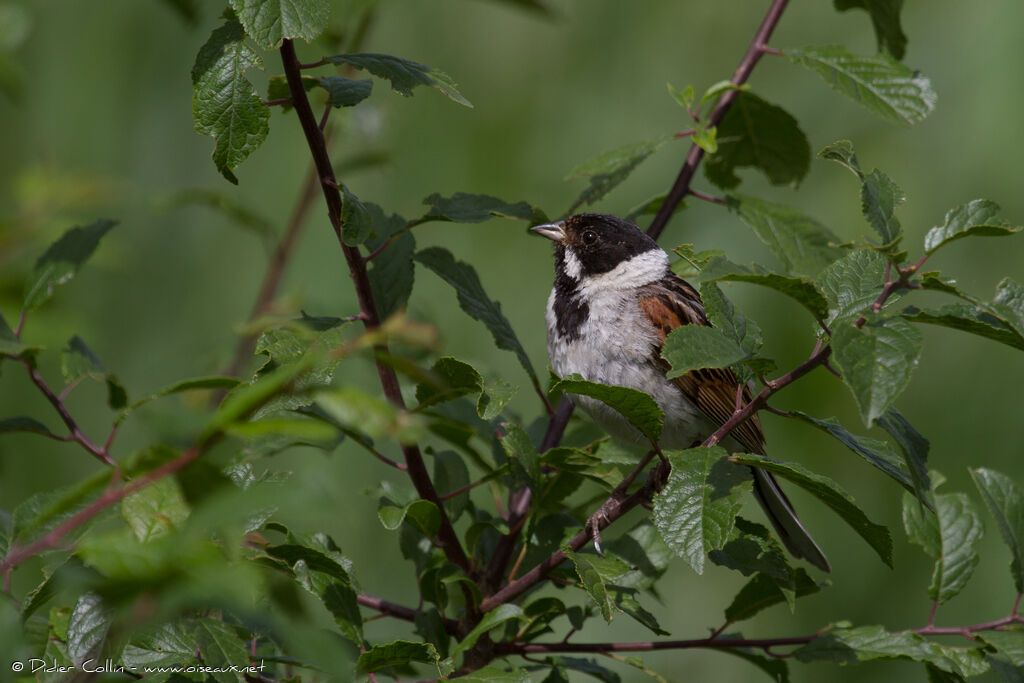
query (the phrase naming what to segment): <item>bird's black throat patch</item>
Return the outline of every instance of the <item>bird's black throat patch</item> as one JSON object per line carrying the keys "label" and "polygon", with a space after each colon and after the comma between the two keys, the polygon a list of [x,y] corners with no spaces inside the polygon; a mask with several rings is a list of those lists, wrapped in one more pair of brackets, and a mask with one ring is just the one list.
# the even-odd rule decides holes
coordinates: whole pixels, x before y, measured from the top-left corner
{"label": "bird's black throat patch", "polygon": [[565,273],[563,267],[558,267],[554,285],[555,295],[553,306],[555,314],[558,333],[567,341],[573,341],[580,338],[580,329],[589,316],[589,305],[580,298],[578,291],[578,282]]}

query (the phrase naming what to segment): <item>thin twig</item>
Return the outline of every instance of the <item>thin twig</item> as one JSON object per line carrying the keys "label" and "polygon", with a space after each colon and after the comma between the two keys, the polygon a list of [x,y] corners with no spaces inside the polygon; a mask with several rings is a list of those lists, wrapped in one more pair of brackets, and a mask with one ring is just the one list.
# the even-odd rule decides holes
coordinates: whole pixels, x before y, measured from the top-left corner
{"label": "thin twig", "polygon": [[[357,594],[357,603],[361,605],[378,611],[385,615],[404,620],[414,622],[417,614],[417,610],[365,594]],[[445,628],[450,634],[458,634],[458,624],[455,620],[449,619],[443,619],[443,623]]]}
{"label": "thin twig", "polygon": [[724,198],[709,194],[693,188],[688,188],[687,193],[690,195],[707,202],[720,205],[725,205],[726,201]]}
{"label": "thin twig", "polygon": [[[704,151],[698,144],[693,144],[676,179],[647,231],[649,235],[656,239],[660,236],[674,212],[688,192],[695,173],[704,155]],[[756,65],[766,51],[766,45],[789,0],[773,0],[771,5],[731,80],[733,85],[739,86],[745,83]],[[718,101],[707,121],[707,126],[715,126],[719,125],[737,97],[738,90],[728,90]]]}

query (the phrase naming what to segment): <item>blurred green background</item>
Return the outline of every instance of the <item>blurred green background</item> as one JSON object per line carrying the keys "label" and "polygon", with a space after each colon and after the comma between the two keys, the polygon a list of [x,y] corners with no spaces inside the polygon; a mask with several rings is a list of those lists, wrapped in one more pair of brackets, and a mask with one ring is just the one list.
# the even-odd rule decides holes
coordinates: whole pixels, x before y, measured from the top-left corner
{"label": "blurred green background", "polygon": [[[273,112],[268,142],[238,169],[239,187],[225,182],[208,159],[214,143],[192,131],[189,72],[196,52],[219,21],[220,3],[205,3],[196,26],[183,22],[167,1],[126,0],[86,3],[69,0],[4,1],[30,20],[22,43],[5,46],[4,69],[20,69],[21,95],[0,99],[0,311],[14,324],[26,275],[45,246],[67,228],[102,216],[120,219],[88,266],[25,326],[25,339],[57,352],[77,332],[136,397],[185,377],[216,373],[228,363],[266,266],[268,252],[260,239],[209,208],[175,206],[171,198],[183,189],[204,188],[225,193],[282,230],[308,167],[308,154],[294,115]],[[378,81],[367,104],[337,113],[336,164],[368,152],[384,152],[388,163],[341,178],[362,198],[410,218],[419,215],[423,196],[464,191],[528,201],[558,216],[585,184],[562,179],[573,166],[604,150],[689,126],[664,84],[702,88],[731,75],[768,6],[763,0],[719,3],[600,0],[549,0],[550,17],[494,0],[383,0],[363,49],[410,58],[447,71],[476,108],[462,108],[426,87],[405,99]],[[907,2],[902,21],[910,42],[905,63],[929,76],[940,97],[934,114],[911,129],[893,127],[832,92],[817,76],[780,58],[765,57],[750,80],[755,92],[793,113],[816,150],[841,137],[854,141],[863,167],[886,170],[909,196],[899,214],[913,258],[925,232],[953,206],[980,196],[997,201],[1012,222],[1024,222],[1020,120],[1024,97],[1019,41],[1024,5],[1017,0],[968,2]],[[873,518],[894,530],[896,570],[889,570],[825,507],[795,491],[795,503],[833,562],[832,588],[801,601],[794,616],[779,606],[740,626],[747,637],[807,634],[835,618],[899,629],[926,623],[931,564],[902,538],[899,488],[829,437],[766,415],[769,454],[798,461],[841,482]],[[1019,397],[1024,357],[1006,347],[953,331],[925,327],[926,347],[916,376],[897,406],[932,440],[931,466],[949,476],[946,490],[964,490],[978,501],[966,467],[994,467],[1024,482],[1024,421]],[[412,568],[401,563],[396,543],[383,543],[374,498],[361,493],[395,474],[357,448],[344,445],[331,454],[301,449],[277,458],[270,466],[295,473],[281,491],[281,516],[297,529],[329,532],[352,559],[365,591],[410,605],[417,600]],[[491,296],[499,300],[537,367],[545,367],[543,308],[551,280],[550,244],[529,236],[521,222],[495,220],[477,225],[428,224],[415,229],[418,246],[443,245],[475,266]],[[536,399],[512,354],[494,350],[487,330],[460,311],[448,286],[421,268],[408,312],[439,327],[445,351],[525,387],[512,405],[527,423],[537,415]],[[344,262],[319,200],[284,281],[281,309],[347,316],[358,311]],[[33,493],[76,481],[99,467],[78,448],[27,436],[0,438],[0,507],[9,510]],[[800,188],[773,188],[752,172],[743,173],[743,192],[799,207],[850,241],[867,234],[853,177],[836,165],[817,160]],[[717,624],[743,577],[713,566],[698,578],[679,561],[662,585],[665,603],[652,609],[675,638],[700,637]],[[771,43],[774,47],[842,43],[855,52],[874,53],[876,40],[865,12],[836,13],[825,0],[792,0]],[[1006,551],[988,517],[981,563],[969,588],[937,613],[940,625],[974,623],[1008,614],[1014,596]],[[929,262],[975,295],[988,298],[1003,275],[1024,282],[1024,240],[960,241]],[[764,328],[767,352],[785,369],[805,359],[813,345],[813,327],[799,307],[766,290],[736,284],[725,291]],[[672,222],[661,243],[724,249],[734,261],[773,263],[772,256],[731,213],[693,200]],[[114,452],[120,458],[154,440],[181,442],[204,405],[172,399],[128,422]],[[840,418],[852,431],[864,433],[849,392],[834,377],[820,370],[778,396],[776,405]],[[725,654],[688,650],[644,656],[645,661],[674,680],[761,680],[764,674]],[[671,184],[689,144],[677,141],[664,148],[596,208],[620,214]],[[890,662],[842,669],[829,665],[794,666],[793,681],[925,680],[922,667]],[[31,414],[57,427],[52,411],[14,365],[6,364],[0,377],[0,416]],[[99,439],[111,420],[100,388],[83,386],[69,400],[88,433]],[[593,625],[576,640],[647,639],[623,617],[608,627]],[[377,385],[369,365],[348,365],[341,380]],[[372,638],[405,632],[402,625],[377,620],[368,627]],[[268,54],[265,74],[252,73],[258,88],[282,68],[275,54]],[[26,567],[15,574],[15,593],[29,591],[37,577]],[[336,1],[336,25],[368,3]],[[44,375],[58,382],[56,353],[43,362]],[[313,62],[323,49],[302,44],[299,57]],[[696,187],[716,191],[699,175]]]}

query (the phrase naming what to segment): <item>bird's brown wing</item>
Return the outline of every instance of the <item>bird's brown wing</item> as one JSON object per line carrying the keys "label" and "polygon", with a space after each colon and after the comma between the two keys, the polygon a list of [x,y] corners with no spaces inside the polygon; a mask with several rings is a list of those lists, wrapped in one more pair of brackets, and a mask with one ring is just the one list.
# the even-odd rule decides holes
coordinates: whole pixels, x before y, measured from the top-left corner
{"label": "bird's brown wing", "polygon": [[[652,362],[666,373],[671,365],[661,357],[662,345],[666,336],[679,326],[693,324],[709,326],[699,294],[688,282],[675,276],[670,277],[644,287],[640,293],[639,306],[657,332],[662,343],[652,350]],[[724,424],[732,415],[736,407],[736,399],[739,380],[729,368],[708,368],[692,371],[671,381],[706,415],[718,425]],[[763,453],[764,437],[759,420],[755,414],[729,432],[748,452]],[[750,391],[743,386],[741,400],[744,405],[751,400]]]}

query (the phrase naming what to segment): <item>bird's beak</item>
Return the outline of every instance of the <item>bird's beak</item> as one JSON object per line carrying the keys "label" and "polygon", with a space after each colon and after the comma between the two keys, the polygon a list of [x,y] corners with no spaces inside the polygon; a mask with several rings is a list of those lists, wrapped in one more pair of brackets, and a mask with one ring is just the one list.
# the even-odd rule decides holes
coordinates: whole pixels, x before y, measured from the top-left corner
{"label": "bird's beak", "polygon": [[564,227],[564,223],[551,223],[534,226],[529,229],[557,243],[563,243],[566,239],[566,235]]}

